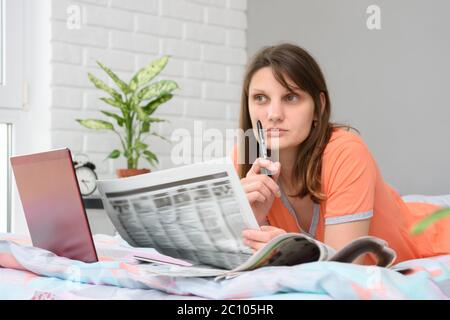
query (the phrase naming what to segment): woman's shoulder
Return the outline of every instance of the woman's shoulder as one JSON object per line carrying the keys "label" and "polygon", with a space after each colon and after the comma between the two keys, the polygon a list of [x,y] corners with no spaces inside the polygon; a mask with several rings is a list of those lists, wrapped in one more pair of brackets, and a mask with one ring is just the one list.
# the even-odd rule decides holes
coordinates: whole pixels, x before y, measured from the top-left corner
{"label": "woman's shoulder", "polygon": [[335,159],[341,155],[352,155],[360,157],[365,156],[363,155],[369,156],[370,152],[366,144],[359,134],[344,128],[333,128],[332,134],[325,148],[324,153],[324,159]]}
{"label": "woman's shoulder", "polygon": [[377,178],[377,165],[370,151],[359,134],[338,127],[333,133],[324,151],[322,162],[322,180],[326,191],[332,183],[337,186],[354,183],[359,180],[363,179],[366,184]]}

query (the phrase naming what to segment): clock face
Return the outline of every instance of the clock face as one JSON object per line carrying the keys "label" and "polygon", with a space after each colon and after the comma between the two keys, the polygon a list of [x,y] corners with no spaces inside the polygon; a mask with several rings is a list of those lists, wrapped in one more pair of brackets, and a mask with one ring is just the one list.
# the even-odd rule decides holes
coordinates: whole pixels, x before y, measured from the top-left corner
{"label": "clock face", "polygon": [[81,195],[86,196],[92,194],[96,189],[96,183],[97,177],[94,171],[93,172],[90,168],[84,167],[80,167],[76,169],[76,174],[78,181],[80,189]]}

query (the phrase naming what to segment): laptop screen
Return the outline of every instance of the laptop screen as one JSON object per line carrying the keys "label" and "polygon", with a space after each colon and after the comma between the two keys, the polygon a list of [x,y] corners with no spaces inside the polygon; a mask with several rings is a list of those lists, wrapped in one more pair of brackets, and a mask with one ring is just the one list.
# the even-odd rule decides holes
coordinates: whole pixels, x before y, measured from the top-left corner
{"label": "laptop screen", "polygon": [[94,262],[98,260],[84,206],[73,166],[70,149],[61,149],[47,152],[11,157],[11,162],[16,182],[32,241],[34,246],[45,249],[61,256],[86,262]]}

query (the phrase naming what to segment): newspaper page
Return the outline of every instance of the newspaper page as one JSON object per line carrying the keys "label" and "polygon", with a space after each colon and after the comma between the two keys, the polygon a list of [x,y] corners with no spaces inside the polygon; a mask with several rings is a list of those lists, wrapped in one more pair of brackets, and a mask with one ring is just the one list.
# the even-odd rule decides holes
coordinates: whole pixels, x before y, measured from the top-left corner
{"label": "newspaper page", "polygon": [[221,158],[215,160],[153,172],[127,178],[96,181],[105,210],[122,238],[135,247],[150,247],[165,255],[190,261],[197,265],[207,265],[227,270],[233,269],[243,264],[252,256],[252,250],[242,242],[242,229],[259,229],[259,227],[230,158]]}
{"label": "newspaper page", "polygon": [[265,266],[290,266],[308,262],[329,260],[336,252],[333,248],[302,233],[284,233],[272,239],[263,247],[259,250],[245,263],[233,270],[233,272],[251,270]]}

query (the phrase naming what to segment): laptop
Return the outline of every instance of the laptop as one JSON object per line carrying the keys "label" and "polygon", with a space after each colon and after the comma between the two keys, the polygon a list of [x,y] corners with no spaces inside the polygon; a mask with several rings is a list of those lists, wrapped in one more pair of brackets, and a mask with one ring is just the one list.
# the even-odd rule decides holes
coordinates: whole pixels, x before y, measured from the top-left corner
{"label": "laptop", "polygon": [[71,151],[66,148],[46,152],[10,157],[15,179],[25,215],[33,246],[48,250],[60,256],[89,263],[98,261],[97,253],[94,244],[90,228],[72,161]]}

